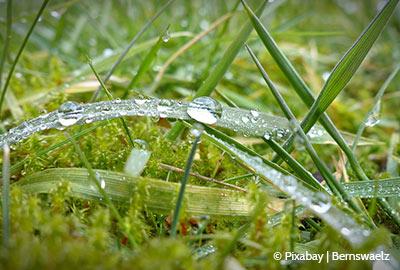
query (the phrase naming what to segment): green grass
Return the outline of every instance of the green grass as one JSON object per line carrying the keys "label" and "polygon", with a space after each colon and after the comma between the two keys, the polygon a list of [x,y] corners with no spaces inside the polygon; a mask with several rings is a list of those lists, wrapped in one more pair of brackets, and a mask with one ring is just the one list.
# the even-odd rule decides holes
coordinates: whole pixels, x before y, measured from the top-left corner
{"label": "green grass", "polygon": [[[384,250],[396,264],[400,261],[400,181],[398,174],[400,159],[398,94],[400,49],[398,1],[333,1],[301,2],[280,0],[270,1],[121,1],[0,1],[0,95],[2,163],[2,199],[0,269],[36,269],[81,267],[115,269],[194,269],[372,269],[371,263],[366,261],[299,262],[274,260],[274,252],[349,253],[369,253]],[[151,154],[141,175],[133,177],[123,172],[127,159],[141,140]],[[201,96],[209,96],[208,105],[190,102]],[[196,120],[203,121],[201,132]]]}

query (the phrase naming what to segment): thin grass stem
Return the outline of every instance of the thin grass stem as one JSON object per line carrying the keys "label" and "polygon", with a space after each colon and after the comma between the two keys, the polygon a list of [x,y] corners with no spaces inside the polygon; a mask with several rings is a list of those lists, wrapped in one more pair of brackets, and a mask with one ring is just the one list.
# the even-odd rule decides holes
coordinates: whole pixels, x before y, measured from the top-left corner
{"label": "thin grass stem", "polygon": [[5,96],[11,79],[14,71],[21,55],[36,25],[43,13],[49,1],[50,0],[44,0],[42,5],[39,10],[32,24],[25,37],[11,66],[1,93],[0,100],[0,114],[1,112],[2,106],[4,102]]}

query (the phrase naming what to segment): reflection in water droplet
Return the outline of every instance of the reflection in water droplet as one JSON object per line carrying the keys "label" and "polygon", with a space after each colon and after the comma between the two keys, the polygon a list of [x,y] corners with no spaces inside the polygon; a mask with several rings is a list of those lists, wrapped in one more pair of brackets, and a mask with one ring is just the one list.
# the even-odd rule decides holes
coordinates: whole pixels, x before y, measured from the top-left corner
{"label": "reflection in water droplet", "polygon": [[62,126],[66,127],[71,126],[78,122],[79,118],[74,118],[76,117],[70,118],[65,118],[61,117],[59,118],[59,122]]}
{"label": "reflection in water droplet", "polygon": [[221,116],[222,112],[222,108],[221,104],[217,101],[209,97],[199,97],[190,102],[188,106],[187,113],[190,117],[199,122],[206,124],[215,124]]}

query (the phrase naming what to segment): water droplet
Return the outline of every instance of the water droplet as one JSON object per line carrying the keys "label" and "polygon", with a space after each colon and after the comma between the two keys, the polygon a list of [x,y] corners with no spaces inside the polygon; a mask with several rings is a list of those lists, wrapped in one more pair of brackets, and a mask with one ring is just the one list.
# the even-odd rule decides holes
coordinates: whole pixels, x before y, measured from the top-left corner
{"label": "water droplet", "polygon": [[208,21],[203,19],[203,20],[200,21],[200,28],[203,30],[207,29],[209,26],[209,22]]}
{"label": "water droplet", "polygon": [[188,106],[187,113],[190,117],[199,122],[206,124],[215,124],[221,116],[222,112],[222,108],[221,104],[217,101],[209,97],[199,97],[190,102]]}
{"label": "water droplet", "polygon": [[54,10],[52,11],[50,12],[52,13],[50,13],[52,17],[59,19],[61,16],[61,15],[58,11]]}
{"label": "water droplet", "polygon": [[258,111],[254,110],[250,110],[250,114],[255,118],[258,118],[260,114],[259,113]]}
{"label": "water droplet", "polygon": [[326,81],[327,81],[330,75],[330,72],[324,72],[322,75],[323,80]]}
{"label": "water droplet", "polygon": [[81,111],[82,112],[83,111],[82,107],[78,103],[70,101],[64,103],[60,106],[58,110],[59,112],[59,116],[58,120],[61,125],[60,129],[64,129],[62,128],[65,127],[73,125],[79,121],[82,117]]}
{"label": "water droplet", "polygon": [[134,139],[135,146],[132,150],[129,156],[125,165],[124,170],[128,175],[135,176],[140,176],[142,173],[151,155],[151,152],[147,150],[149,147],[147,142],[143,140],[137,139],[135,141]]}
{"label": "water droplet", "polygon": [[135,99],[134,102],[138,105],[143,105],[148,101],[145,99]]}
{"label": "water droplet", "polygon": [[366,126],[368,127],[372,127],[376,125],[380,122],[380,115],[381,105],[381,101],[379,100],[375,105],[371,113],[368,117],[365,123]]}
{"label": "water droplet", "polygon": [[163,42],[166,43],[170,40],[171,37],[169,32],[168,29],[162,37]]}
{"label": "water droplet", "polygon": [[102,56],[103,55],[104,57],[108,57],[112,55],[113,55],[114,52],[113,49],[109,48],[108,48],[104,49]]}
{"label": "water droplet", "polygon": [[325,194],[321,193],[316,193],[314,197],[312,199],[310,207],[313,210],[317,213],[322,214],[326,213],[331,207],[332,205],[329,199]]}
{"label": "water droplet", "polygon": [[346,236],[350,235],[351,232],[348,228],[344,227],[341,229],[341,233]]}
{"label": "water droplet", "polygon": [[204,130],[204,126],[202,124],[198,123],[194,123],[190,131],[193,136],[197,137],[201,136],[201,135]]}
{"label": "water droplet", "polygon": [[78,103],[70,101],[68,101],[64,103],[59,107],[58,111],[61,112],[65,113],[74,112],[81,110],[81,106]]}
{"label": "water droplet", "polygon": [[249,118],[245,116],[242,116],[241,119],[243,123],[247,124],[249,122]]}
{"label": "water droplet", "polygon": [[264,139],[267,140],[271,140],[272,138],[271,137],[271,133],[270,132],[266,132],[264,135]]}

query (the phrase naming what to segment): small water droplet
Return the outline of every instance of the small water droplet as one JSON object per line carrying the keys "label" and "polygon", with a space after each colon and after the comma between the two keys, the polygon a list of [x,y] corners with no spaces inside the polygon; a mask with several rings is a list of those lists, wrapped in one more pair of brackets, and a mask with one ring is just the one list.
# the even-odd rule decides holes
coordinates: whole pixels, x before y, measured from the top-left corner
{"label": "small water droplet", "polygon": [[206,124],[215,124],[221,116],[222,112],[222,108],[221,104],[217,101],[209,97],[199,97],[190,102],[188,106],[187,113],[190,117],[199,122]]}
{"label": "small water droplet", "polygon": [[194,137],[198,137],[201,136],[201,135],[204,130],[204,126],[202,124],[198,123],[194,123],[190,131],[191,133]]}
{"label": "small water droplet", "polygon": [[264,139],[267,140],[271,140],[272,138],[271,137],[271,133],[270,132],[266,132],[264,135]]}
{"label": "small water droplet", "polygon": [[157,111],[159,112],[159,116],[162,118],[166,118],[167,117],[169,112],[171,111],[171,107],[172,103],[170,100],[160,100],[160,101],[157,106]]}
{"label": "small water droplet", "polygon": [[323,80],[326,81],[327,81],[330,75],[330,72],[324,72],[322,75]]}
{"label": "small water droplet", "polygon": [[258,111],[254,110],[250,110],[250,113],[253,117],[258,118],[260,114],[259,113]]}
{"label": "small water droplet", "polygon": [[50,11],[52,12],[50,13],[52,17],[57,18],[55,19],[59,19],[61,16],[60,12],[56,11],[57,10],[52,10],[54,11]]}
{"label": "small water droplet", "polygon": [[249,122],[249,118],[245,116],[242,116],[241,119],[243,123],[247,124]]}
{"label": "small water droplet", "polygon": [[145,99],[135,99],[134,102],[138,105],[143,105],[148,101]]}
{"label": "small water droplet", "polygon": [[108,57],[114,54],[114,53],[113,49],[109,48],[107,48],[105,49],[104,50],[102,55],[105,57]]}
{"label": "small water droplet", "polygon": [[379,100],[375,105],[371,113],[368,117],[365,123],[366,126],[368,127],[372,127],[376,125],[380,122],[380,115],[381,105],[381,101]]}
{"label": "small water droplet", "polygon": [[163,42],[166,43],[170,40],[171,37],[169,32],[168,29],[162,37]]}

